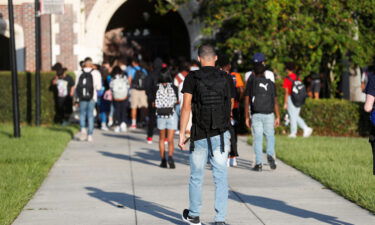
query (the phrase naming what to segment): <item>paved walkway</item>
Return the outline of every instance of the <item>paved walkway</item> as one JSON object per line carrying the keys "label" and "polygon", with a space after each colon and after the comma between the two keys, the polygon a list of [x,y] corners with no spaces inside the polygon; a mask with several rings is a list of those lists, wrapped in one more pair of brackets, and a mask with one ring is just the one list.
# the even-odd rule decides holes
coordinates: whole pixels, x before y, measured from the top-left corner
{"label": "paved walkway", "polygon": [[[13,225],[150,225],[183,224],[180,219],[180,212],[187,207],[188,199],[188,153],[177,150],[175,157],[177,164],[177,170],[159,168],[159,156],[156,144],[150,145],[145,144],[145,135],[140,131],[118,134],[96,131],[93,143],[88,143],[73,141],[69,144],[62,156],[54,166],[49,175],[34,197],[27,205]],[[241,156],[238,168],[230,168],[230,190],[229,213],[227,222],[232,225],[284,225],[310,225],[321,224],[344,225],[356,224],[361,225],[370,225],[375,224],[375,216],[326,189],[322,185],[279,161],[277,171],[271,171],[266,168],[262,173],[250,171],[253,156],[244,138],[239,138],[239,152]],[[213,203],[214,189],[211,173],[207,170],[204,192],[203,210],[201,217],[203,224],[211,224],[214,214]]]}

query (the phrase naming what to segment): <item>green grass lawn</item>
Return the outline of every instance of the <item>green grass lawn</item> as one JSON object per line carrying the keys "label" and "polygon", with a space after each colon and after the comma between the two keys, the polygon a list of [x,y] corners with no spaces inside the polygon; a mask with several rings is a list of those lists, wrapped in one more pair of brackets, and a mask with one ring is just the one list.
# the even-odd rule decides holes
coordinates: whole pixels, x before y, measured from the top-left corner
{"label": "green grass lawn", "polygon": [[337,193],[365,208],[375,213],[375,177],[372,173],[372,154],[370,145],[368,139],[362,138],[330,137],[317,137],[290,139],[284,136],[278,136],[276,139],[276,145],[277,157],[286,163],[307,174],[320,182]]}
{"label": "green grass lawn", "polygon": [[72,127],[61,127],[57,126],[51,127],[22,127],[21,132],[23,136],[19,139],[11,138],[12,128],[10,125],[4,125],[0,124],[0,225],[6,225],[11,224],[25,205],[30,199],[38,188],[48,173],[53,164],[59,157],[68,143],[71,139],[76,129]]}

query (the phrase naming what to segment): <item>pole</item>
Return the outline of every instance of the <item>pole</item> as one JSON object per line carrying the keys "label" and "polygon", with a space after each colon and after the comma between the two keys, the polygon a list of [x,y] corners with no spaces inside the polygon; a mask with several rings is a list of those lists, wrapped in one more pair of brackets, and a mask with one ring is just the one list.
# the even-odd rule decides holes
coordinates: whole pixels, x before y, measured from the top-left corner
{"label": "pole", "polygon": [[41,31],[41,27],[40,8],[40,2],[39,0],[35,0],[35,103],[36,107],[35,116],[35,122],[36,126],[39,126],[41,122],[41,86],[41,77],[40,73],[41,67],[41,34],[40,36]]}
{"label": "pole", "polygon": [[14,27],[14,23],[13,4],[12,0],[8,0],[8,12],[9,16],[10,38],[10,50],[12,78],[12,91],[13,113],[13,121],[14,137],[18,138],[21,136],[20,129],[20,117],[19,106],[18,85],[17,63],[16,55],[15,36]]}

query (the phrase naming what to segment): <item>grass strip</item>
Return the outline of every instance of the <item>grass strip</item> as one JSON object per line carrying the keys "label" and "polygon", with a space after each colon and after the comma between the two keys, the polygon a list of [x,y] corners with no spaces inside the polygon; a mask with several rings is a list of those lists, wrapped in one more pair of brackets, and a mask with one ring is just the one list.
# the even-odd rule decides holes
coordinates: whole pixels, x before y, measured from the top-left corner
{"label": "grass strip", "polygon": [[[284,136],[276,136],[276,148],[277,158],[317,180],[327,187],[351,201],[362,207],[367,209],[375,214],[375,177],[372,173],[372,154],[370,145],[367,138],[332,137],[316,137],[291,139]],[[249,143],[252,144],[252,139],[250,136]]]}
{"label": "grass strip", "polygon": [[0,225],[6,225],[11,224],[21,211],[26,204],[32,197],[43,181],[54,163],[59,157],[65,148],[67,144],[72,138],[77,129],[73,127],[63,127],[59,126],[45,127],[22,127],[21,131],[22,137],[18,139],[12,138],[12,126],[8,125],[0,125],[0,216]]}

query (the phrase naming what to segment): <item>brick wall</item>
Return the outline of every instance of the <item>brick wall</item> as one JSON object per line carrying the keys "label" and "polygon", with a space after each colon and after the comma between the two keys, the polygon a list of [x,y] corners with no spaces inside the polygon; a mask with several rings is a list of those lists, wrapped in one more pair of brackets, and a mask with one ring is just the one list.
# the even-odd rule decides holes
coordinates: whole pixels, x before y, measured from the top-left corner
{"label": "brick wall", "polygon": [[74,24],[77,20],[77,16],[75,14],[73,10],[73,6],[70,4],[65,4],[65,11],[64,15],[57,15],[56,20],[59,24],[59,32],[56,37],[56,41],[60,48],[60,53],[57,57],[56,60],[64,65],[69,70],[75,70],[77,67],[77,57],[74,53],[74,46],[77,42],[78,38],[77,39],[77,34],[74,33]]}
{"label": "brick wall", "polygon": [[[19,25],[23,28],[24,35],[25,53],[25,67],[27,71],[35,71],[35,22],[34,15],[35,17],[34,3],[24,3],[20,5],[14,5],[14,15],[15,23]],[[51,66],[51,45],[50,41],[51,37],[50,26],[50,16],[44,15],[42,18],[42,69],[45,70],[49,70]],[[3,15],[4,19],[8,20],[8,9],[7,5],[0,5],[0,11]]]}

